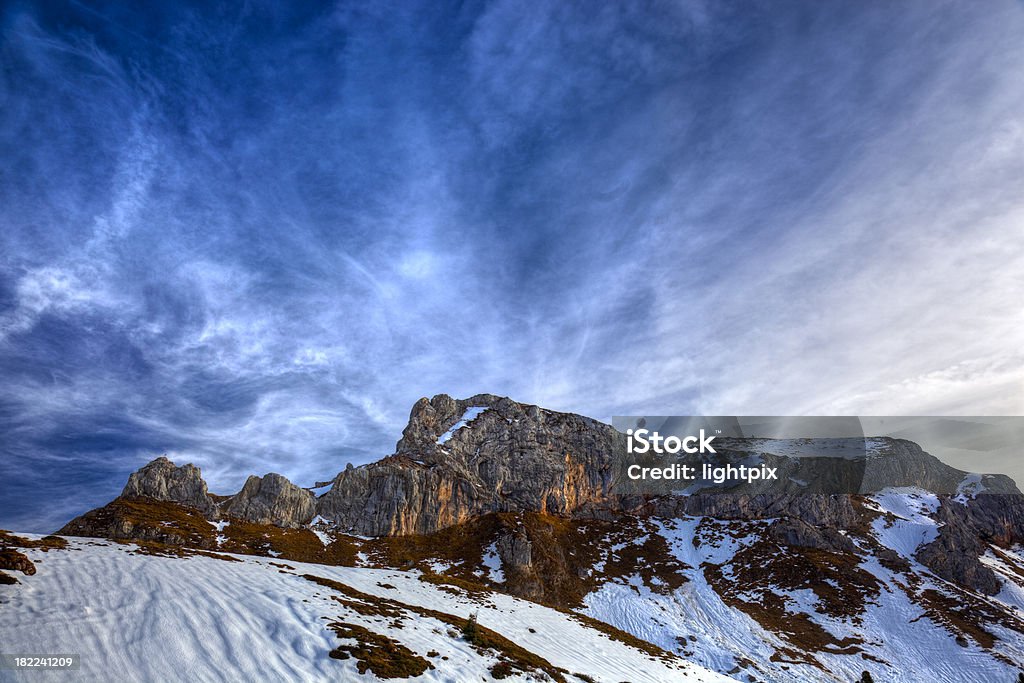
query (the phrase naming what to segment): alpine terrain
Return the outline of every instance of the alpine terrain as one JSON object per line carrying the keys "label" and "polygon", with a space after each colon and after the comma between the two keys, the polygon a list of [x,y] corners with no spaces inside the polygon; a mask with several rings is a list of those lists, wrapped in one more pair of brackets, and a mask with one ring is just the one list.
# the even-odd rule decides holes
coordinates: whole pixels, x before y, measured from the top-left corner
{"label": "alpine terrain", "polygon": [[0,671],[3,680],[377,680],[722,681],[1016,682],[1024,667],[1024,497],[1008,477],[956,471],[908,441],[885,438],[860,439],[867,461],[855,493],[819,493],[810,472],[817,456],[850,445],[835,439],[720,439],[720,450],[750,462],[769,462],[784,475],[776,488],[647,492],[623,485],[620,463],[626,436],[604,423],[487,394],[461,400],[441,395],[418,401],[393,454],[304,488],[275,473],[251,477],[231,496],[210,493],[198,467],[158,457],[131,475],[120,497],[69,522],[53,536],[0,533],[0,650],[6,653],[75,653],[82,659],[78,671]]}

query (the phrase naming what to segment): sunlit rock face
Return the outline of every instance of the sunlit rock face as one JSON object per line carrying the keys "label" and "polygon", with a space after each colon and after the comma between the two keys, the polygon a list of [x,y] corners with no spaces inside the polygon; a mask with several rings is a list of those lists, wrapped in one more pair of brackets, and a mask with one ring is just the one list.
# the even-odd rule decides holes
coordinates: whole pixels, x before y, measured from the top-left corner
{"label": "sunlit rock face", "polygon": [[315,499],[311,492],[296,485],[280,474],[270,473],[262,477],[252,476],[248,478],[241,491],[224,502],[220,507],[223,514],[262,524],[274,524],[279,526],[294,527],[308,523],[315,515]]}
{"label": "sunlit rock face", "polygon": [[332,489],[318,500],[318,513],[342,527],[366,535],[428,533],[488,512],[529,511],[570,514],[608,502],[612,456],[624,452],[624,437],[608,425],[577,415],[554,412],[487,394],[460,401],[444,395],[416,402],[394,455],[371,465],[345,470],[336,477]]}
{"label": "sunlit rock face", "polygon": [[214,513],[216,506],[214,500],[209,496],[206,483],[202,478],[200,469],[192,464],[177,466],[164,456],[154,460],[130,476],[121,496],[126,498],[137,497],[150,498],[154,500],[176,502],[199,510],[206,514]]}

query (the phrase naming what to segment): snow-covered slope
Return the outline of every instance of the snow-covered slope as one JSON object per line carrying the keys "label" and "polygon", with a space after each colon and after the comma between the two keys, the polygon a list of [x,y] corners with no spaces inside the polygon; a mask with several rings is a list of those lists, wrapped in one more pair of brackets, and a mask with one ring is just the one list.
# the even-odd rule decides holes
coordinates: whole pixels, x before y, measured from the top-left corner
{"label": "snow-covered slope", "polygon": [[[572,615],[498,593],[484,593],[422,580],[419,572],[306,564],[263,557],[214,555],[156,556],[139,552],[136,545],[73,538],[65,550],[23,549],[38,571],[17,584],[0,586],[0,650],[7,653],[73,653],[81,656],[80,671],[0,671],[1,681],[318,681],[372,681],[390,664],[422,673],[413,680],[454,682],[490,680],[507,674],[507,680],[626,681],[723,681],[727,678],[674,657],[656,656],[613,638]],[[474,644],[466,640],[459,627],[475,612],[484,636]]]}
{"label": "snow-covered slope", "polygon": [[[1024,666],[1024,558],[1021,552],[992,546],[982,560],[998,574],[1003,588],[995,597],[972,592],[938,578],[914,558],[915,551],[937,535],[937,497],[917,488],[886,489],[865,502],[878,516],[861,537],[850,536],[853,551],[834,555],[812,550],[801,556],[794,547],[781,549],[770,542],[772,520],[744,522],[694,518],[648,521],[648,533],[665,539],[673,556],[687,567],[683,585],[669,591],[637,575],[614,578],[585,597],[584,612],[707,667],[744,680],[839,682],[859,680],[862,671],[870,671],[874,680],[900,683],[1014,682]],[[801,563],[820,563],[815,571],[804,571]],[[814,582],[805,581],[811,574],[820,578]]]}

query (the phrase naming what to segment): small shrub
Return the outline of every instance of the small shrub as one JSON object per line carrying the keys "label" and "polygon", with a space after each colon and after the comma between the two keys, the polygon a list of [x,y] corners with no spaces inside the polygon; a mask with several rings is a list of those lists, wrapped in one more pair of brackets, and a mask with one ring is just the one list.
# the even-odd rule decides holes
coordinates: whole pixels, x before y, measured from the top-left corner
{"label": "small shrub", "polygon": [[462,627],[462,637],[467,641],[474,644],[479,644],[480,636],[477,620],[477,612],[473,612]]}

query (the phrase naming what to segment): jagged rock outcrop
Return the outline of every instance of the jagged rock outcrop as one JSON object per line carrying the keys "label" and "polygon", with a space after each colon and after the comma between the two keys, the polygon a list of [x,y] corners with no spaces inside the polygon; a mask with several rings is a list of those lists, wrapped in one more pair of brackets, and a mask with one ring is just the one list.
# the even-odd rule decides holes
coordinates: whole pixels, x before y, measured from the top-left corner
{"label": "jagged rock outcrop", "polygon": [[783,517],[795,518],[813,526],[826,526],[839,529],[848,529],[858,524],[860,518],[851,496],[838,494],[761,494],[752,496],[727,494],[699,494],[690,496],[663,498],[656,501],[653,512],[661,516],[689,516],[744,520]]}
{"label": "jagged rock outcrop", "polygon": [[179,467],[162,455],[131,475],[122,492],[121,497],[142,497],[162,501],[170,501],[197,509],[206,514],[211,514],[217,508],[214,500],[209,496],[206,483],[202,478],[200,469],[192,464],[186,464]]}
{"label": "jagged rock outcrop", "polygon": [[[229,516],[256,523],[295,528],[308,523],[315,514],[315,497],[309,490],[299,487],[280,474],[270,473],[263,477],[250,476],[240,492],[232,496],[221,497],[211,495],[198,467],[191,464],[178,466],[162,455],[131,475],[118,500],[146,499],[177,504],[197,511],[208,520]],[[174,544],[187,543],[203,547],[210,545],[193,534],[184,535],[173,525],[164,528],[138,523],[131,515],[115,514],[123,508],[109,505],[73,519],[59,531],[64,534],[143,540]]]}
{"label": "jagged rock outcrop", "polygon": [[1000,590],[1000,583],[994,571],[982,563],[980,559],[986,549],[986,545],[979,536],[978,529],[947,500],[942,503],[935,517],[941,524],[938,535],[932,542],[918,549],[916,558],[940,577],[992,596]]}
{"label": "jagged rock outcrop", "polygon": [[317,501],[318,513],[344,529],[367,535],[428,533],[488,512],[535,511],[565,515],[608,503],[613,458],[625,449],[624,436],[608,425],[577,415],[555,412],[486,394],[459,401],[443,394],[416,402],[395,455],[373,464],[344,471],[335,479],[332,489]]}
{"label": "jagged rock outcrop", "polygon": [[280,474],[270,473],[263,477],[249,476],[241,491],[225,501],[221,508],[223,514],[262,524],[273,524],[286,527],[295,527],[308,523],[315,515],[315,498],[311,492],[296,485]]}
{"label": "jagged rock outcrop", "polygon": [[500,537],[496,542],[496,548],[503,566],[519,568],[523,570],[528,569],[532,566],[532,543],[524,531],[508,533]]}
{"label": "jagged rock outcrop", "polygon": [[769,533],[776,540],[784,545],[813,548],[835,552],[853,552],[856,548],[852,541],[835,527],[811,525],[799,518],[789,517],[778,521],[772,525]]}

